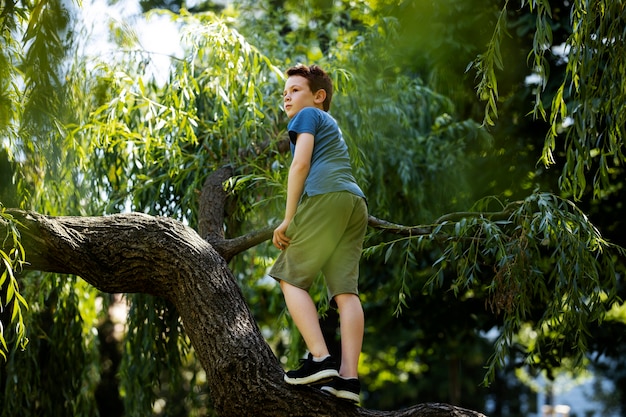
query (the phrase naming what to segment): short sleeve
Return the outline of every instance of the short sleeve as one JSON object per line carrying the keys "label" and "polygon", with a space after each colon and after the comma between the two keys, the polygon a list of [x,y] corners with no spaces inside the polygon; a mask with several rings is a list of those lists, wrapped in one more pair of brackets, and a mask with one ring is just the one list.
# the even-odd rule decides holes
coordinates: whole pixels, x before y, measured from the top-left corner
{"label": "short sleeve", "polygon": [[288,125],[288,132],[291,143],[295,144],[298,134],[305,133],[316,135],[319,122],[319,118],[316,109],[311,107],[305,107],[296,114],[290,121]]}

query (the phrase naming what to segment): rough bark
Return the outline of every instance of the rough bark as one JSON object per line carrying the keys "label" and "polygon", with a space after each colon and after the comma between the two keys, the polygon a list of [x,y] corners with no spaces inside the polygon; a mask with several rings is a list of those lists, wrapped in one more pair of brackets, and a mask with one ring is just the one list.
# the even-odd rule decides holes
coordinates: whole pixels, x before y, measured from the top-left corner
{"label": "rough bark", "polygon": [[[114,293],[145,293],[168,299],[178,310],[186,331],[207,374],[207,380],[215,409],[220,416],[319,416],[468,417],[485,416],[481,413],[443,404],[422,404],[400,411],[373,411],[354,406],[309,387],[293,387],[283,383],[283,370],[262,335],[222,254],[216,248],[223,250],[227,258],[251,245],[267,232],[261,231],[226,242],[214,228],[220,228],[220,222],[206,221],[202,234],[215,244],[210,243],[189,227],[171,219],[134,213],[95,217],[51,217],[32,212],[9,210],[20,223],[21,241],[26,250],[29,269],[77,275],[103,292]],[[206,213],[219,214],[220,207],[208,207]],[[0,233],[6,233],[7,224],[0,218]],[[218,205],[223,204],[223,195],[212,199]],[[221,182],[213,180],[212,187]]]}

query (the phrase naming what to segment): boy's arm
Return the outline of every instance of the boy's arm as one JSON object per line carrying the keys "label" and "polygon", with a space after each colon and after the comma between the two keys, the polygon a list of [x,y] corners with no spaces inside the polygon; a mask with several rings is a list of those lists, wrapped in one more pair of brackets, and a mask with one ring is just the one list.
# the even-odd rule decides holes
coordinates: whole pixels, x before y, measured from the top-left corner
{"label": "boy's arm", "polygon": [[309,172],[311,163],[314,141],[314,136],[309,133],[302,133],[298,135],[293,159],[290,167],[288,179],[287,200],[285,216],[285,220],[290,221],[294,216],[300,199],[304,189],[304,184]]}
{"label": "boy's arm", "polygon": [[286,229],[296,212],[297,206],[304,189],[304,184],[309,172],[314,143],[314,136],[309,133],[302,133],[298,135],[292,163],[289,170],[285,216],[283,222],[274,230],[273,243],[278,249],[285,249],[288,245],[290,240],[285,234]]}

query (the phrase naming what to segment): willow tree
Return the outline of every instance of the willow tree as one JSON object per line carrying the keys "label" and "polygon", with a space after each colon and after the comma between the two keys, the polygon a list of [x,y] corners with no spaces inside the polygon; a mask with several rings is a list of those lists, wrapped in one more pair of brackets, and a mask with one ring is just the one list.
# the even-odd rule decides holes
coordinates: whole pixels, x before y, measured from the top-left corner
{"label": "willow tree", "polygon": [[[281,213],[284,169],[288,164],[284,134],[285,119],[279,108],[283,79],[281,68],[296,60],[318,60],[334,70],[338,90],[336,118],[343,120],[359,178],[367,189],[375,181],[393,181],[395,195],[371,195],[370,244],[366,254],[386,259],[393,249],[402,248],[407,271],[421,252],[439,250],[440,257],[430,269],[429,291],[446,285],[458,294],[479,293],[501,320],[501,335],[488,366],[491,373],[501,364],[531,309],[540,305],[544,313],[534,327],[543,334],[557,333],[572,336],[552,343],[573,344],[579,356],[585,353],[585,325],[601,319],[614,300],[615,274],[611,257],[618,252],[571,202],[551,194],[537,192],[518,202],[481,201],[468,211],[440,214],[426,225],[404,226],[376,218],[398,200],[424,203],[425,196],[411,196],[413,182],[422,175],[437,183],[462,163],[466,144],[487,137],[477,122],[455,119],[453,103],[397,69],[373,81],[357,70],[364,61],[372,65],[385,63],[385,48],[395,35],[393,22],[380,17],[358,31],[334,31],[337,54],[327,57],[308,49],[295,58],[284,55],[293,40],[268,29],[256,45],[235,28],[236,23],[211,14],[170,16],[181,25],[184,57],[176,59],[169,81],[161,86],[143,75],[150,53],[130,46],[133,37],[120,31],[121,58],[87,59],[67,53],[60,36],[72,20],[64,9],[42,1],[32,9],[16,4],[3,10],[2,84],[6,87],[0,128],[18,198],[2,211],[2,291],[3,415],[60,414],[71,408],[75,415],[94,415],[93,399],[102,369],[92,360],[97,342],[93,331],[108,303],[103,293],[133,293],[120,385],[127,415],[145,415],[157,399],[151,385],[199,383],[202,373],[197,369],[189,382],[175,372],[194,354],[202,365],[211,397],[211,409],[218,415],[284,415],[287,410],[302,410],[299,415],[412,415],[481,415],[443,404],[423,404],[399,412],[376,412],[344,404],[310,388],[295,389],[284,385],[275,343],[279,330],[264,338],[245,300],[246,285],[261,280],[272,252],[263,246]],[[243,270],[234,261],[252,247],[259,251]],[[398,279],[399,309],[409,274]],[[397,167],[397,173],[382,172],[380,159]],[[441,278],[452,269],[458,278],[450,284]],[[69,57],[72,63],[62,78],[58,75]],[[530,360],[542,350],[540,345],[526,353]],[[479,69],[489,68],[488,54]],[[416,165],[416,155],[428,163]],[[490,51],[497,52],[497,35]],[[25,271],[47,271],[55,276]],[[267,46],[279,42],[271,53]]]}

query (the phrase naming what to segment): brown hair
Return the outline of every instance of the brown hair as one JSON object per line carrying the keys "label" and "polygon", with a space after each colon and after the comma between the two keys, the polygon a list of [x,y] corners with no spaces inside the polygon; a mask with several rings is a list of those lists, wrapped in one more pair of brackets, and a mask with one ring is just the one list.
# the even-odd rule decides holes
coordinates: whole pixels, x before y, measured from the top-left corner
{"label": "brown hair", "polygon": [[290,68],[286,72],[287,76],[301,76],[307,79],[311,90],[314,93],[321,89],[325,90],[326,94],[326,98],[323,103],[323,107],[324,111],[328,112],[332,100],[333,90],[332,81],[327,73],[320,67],[316,65],[307,66],[302,64],[300,64]]}

